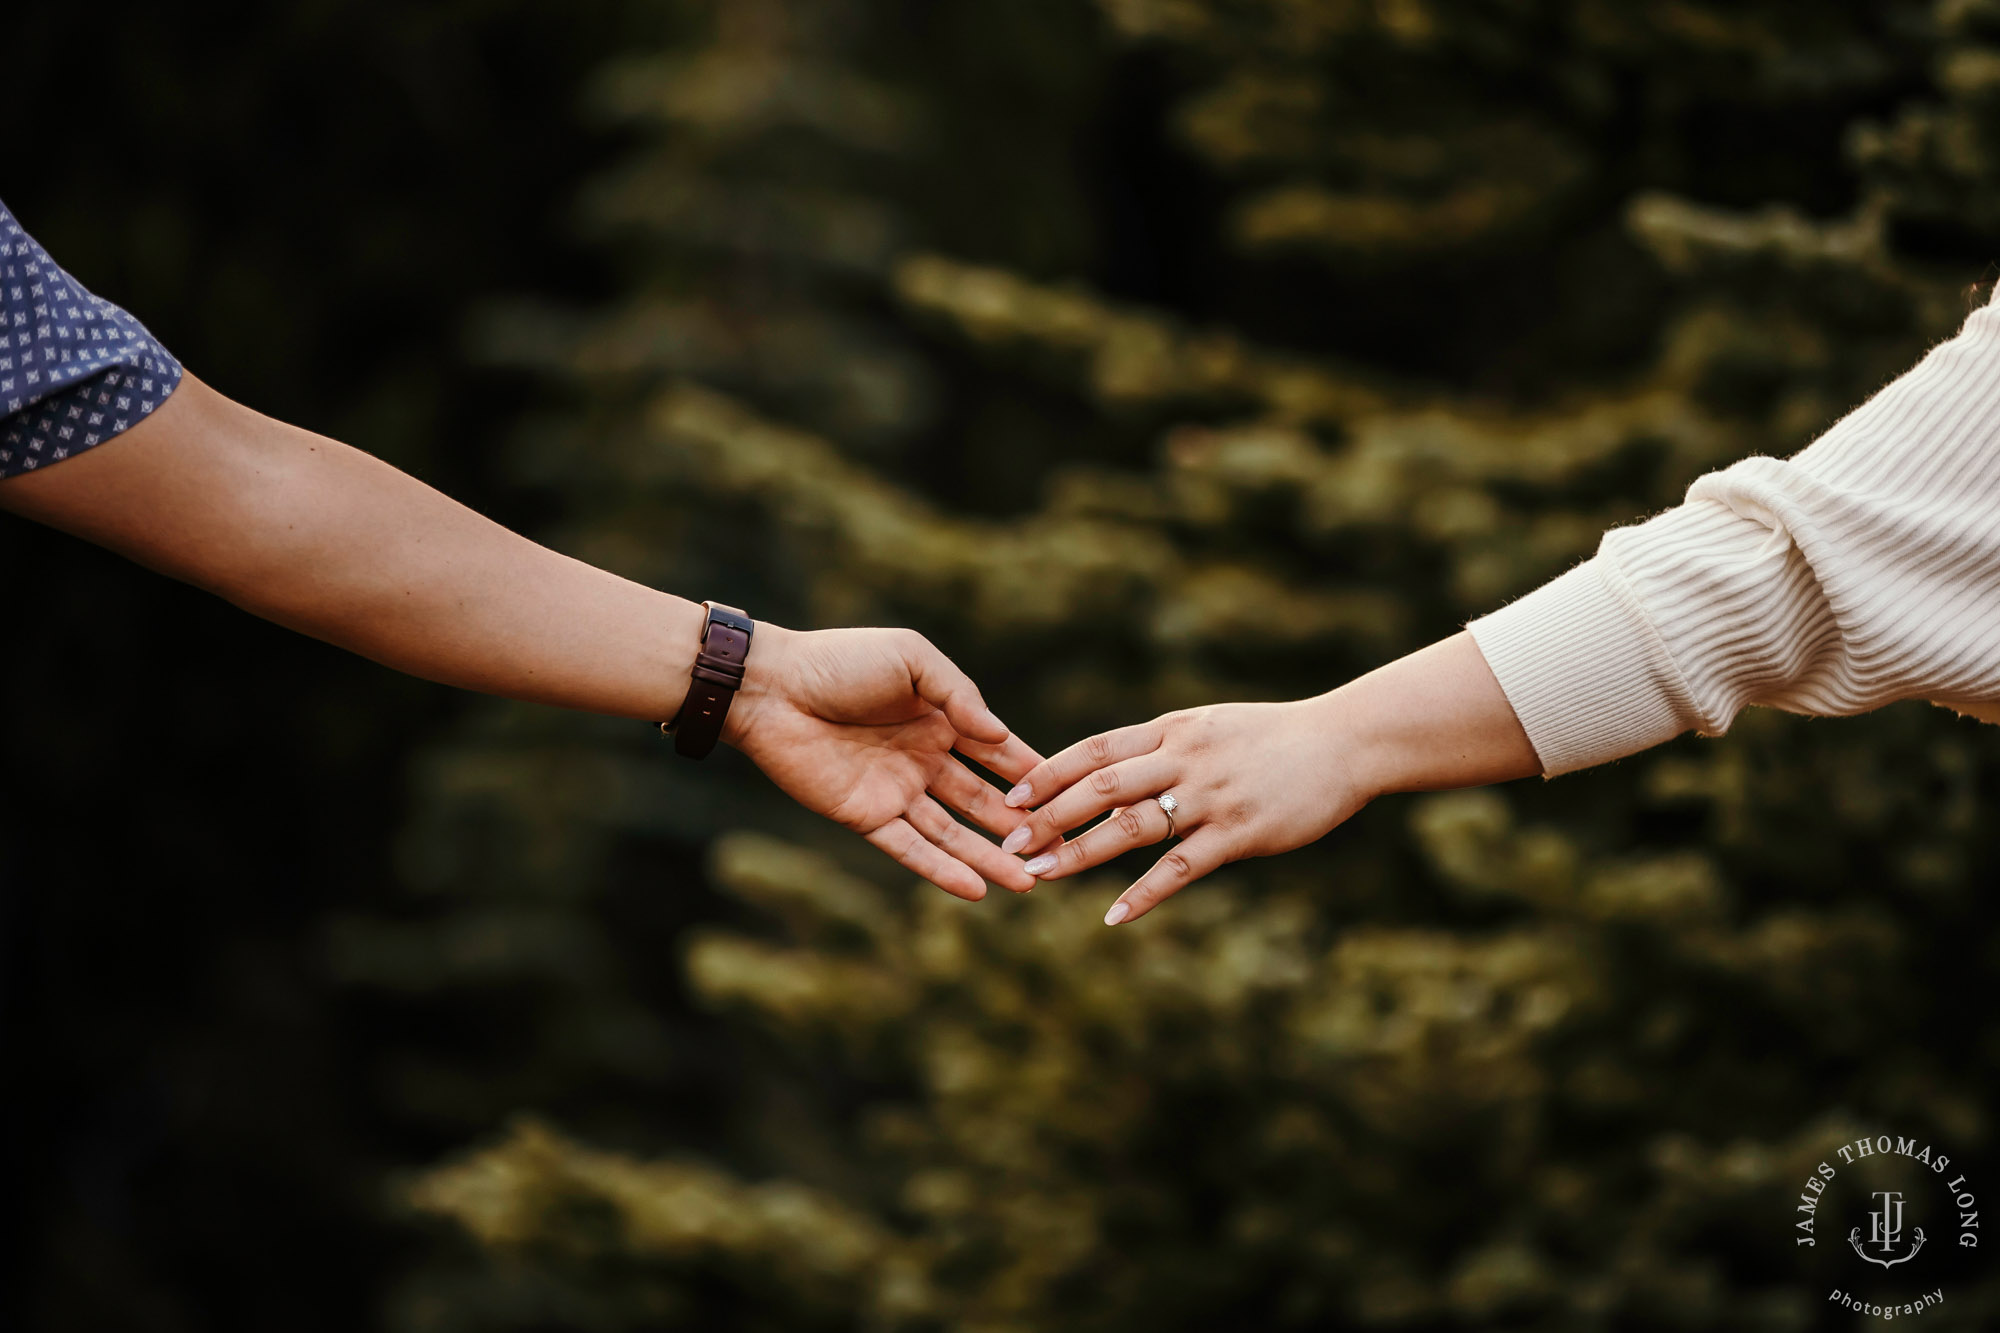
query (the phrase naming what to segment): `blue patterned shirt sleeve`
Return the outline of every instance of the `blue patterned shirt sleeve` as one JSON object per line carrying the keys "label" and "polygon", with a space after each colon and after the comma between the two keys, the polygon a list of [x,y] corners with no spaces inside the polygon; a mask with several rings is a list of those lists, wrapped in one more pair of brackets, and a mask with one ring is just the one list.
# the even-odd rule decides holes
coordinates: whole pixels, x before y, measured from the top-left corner
{"label": "blue patterned shirt sleeve", "polygon": [[182,367],[131,314],[89,292],[50,258],[0,201],[0,479],[62,460],[114,437],[148,416],[170,395],[183,377]]}

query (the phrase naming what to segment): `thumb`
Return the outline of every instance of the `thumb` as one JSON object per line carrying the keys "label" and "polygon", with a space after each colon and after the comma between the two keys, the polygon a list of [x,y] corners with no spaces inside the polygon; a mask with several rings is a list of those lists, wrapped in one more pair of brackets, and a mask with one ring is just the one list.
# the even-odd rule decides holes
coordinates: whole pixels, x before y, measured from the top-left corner
{"label": "thumb", "polygon": [[907,631],[903,653],[913,689],[923,699],[943,712],[947,720],[962,737],[995,745],[1008,739],[1010,730],[985,704],[977,688],[968,676],[922,635],[914,631]]}

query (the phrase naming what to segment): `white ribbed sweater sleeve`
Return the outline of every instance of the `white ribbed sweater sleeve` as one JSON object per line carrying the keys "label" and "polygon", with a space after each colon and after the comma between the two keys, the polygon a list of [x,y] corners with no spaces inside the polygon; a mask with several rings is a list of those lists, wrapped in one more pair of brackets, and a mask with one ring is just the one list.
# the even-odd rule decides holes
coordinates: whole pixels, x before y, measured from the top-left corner
{"label": "white ribbed sweater sleeve", "polygon": [[1925,698],[2000,721],[2000,306],[1976,310],[1959,333],[1789,461],[1756,456],[1695,481],[1682,505],[1643,523],[1607,532],[1594,558],[1469,627],[1550,776],[1629,755],[1689,730],[1721,735],[1743,707],[1756,703],[1812,715],[1855,715],[1904,698]]}

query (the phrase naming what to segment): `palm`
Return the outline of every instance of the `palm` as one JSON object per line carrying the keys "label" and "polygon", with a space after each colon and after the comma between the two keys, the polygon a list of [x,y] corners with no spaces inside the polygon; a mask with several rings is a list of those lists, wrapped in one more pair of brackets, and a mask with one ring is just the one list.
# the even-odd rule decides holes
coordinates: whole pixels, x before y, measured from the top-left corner
{"label": "palm", "polygon": [[861,724],[839,722],[798,709],[789,709],[766,721],[770,731],[759,736],[760,755],[768,744],[771,762],[762,765],[770,778],[795,801],[865,836],[900,816],[925,793],[949,758],[957,736],[939,712],[927,709],[925,716],[893,722]]}
{"label": "palm", "polygon": [[913,870],[961,897],[983,897],[987,877],[1021,891],[1033,886],[1015,861],[950,817],[941,800],[995,833],[1007,833],[1024,818],[952,755],[955,748],[1014,781],[1040,760],[1031,749],[1011,737],[997,744],[973,740],[953,726],[944,709],[920,692],[937,693],[937,674],[957,671],[918,636],[882,630],[834,630],[790,637],[779,650],[772,689],[747,702],[735,742],[779,787],[801,804],[861,834]]}

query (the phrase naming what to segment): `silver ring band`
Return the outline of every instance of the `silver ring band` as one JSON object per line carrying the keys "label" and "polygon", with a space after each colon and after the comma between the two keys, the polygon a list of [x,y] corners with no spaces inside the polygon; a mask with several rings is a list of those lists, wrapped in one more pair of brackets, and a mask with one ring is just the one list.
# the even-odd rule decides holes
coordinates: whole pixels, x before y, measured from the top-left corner
{"label": "silver ring band", "polygon": [[1179,807],[1179,801],[1170,793],[1164,793],[1156,798],[1156,802],[1168,821],[1169,838],[1178,838],[1175,818],[1175,814]]}

